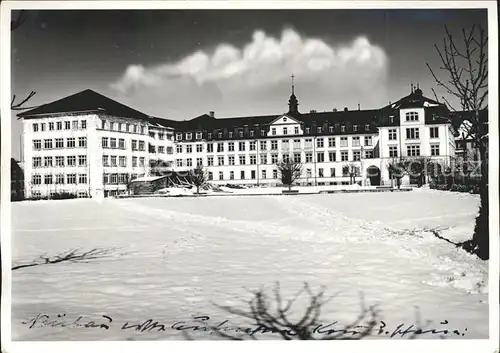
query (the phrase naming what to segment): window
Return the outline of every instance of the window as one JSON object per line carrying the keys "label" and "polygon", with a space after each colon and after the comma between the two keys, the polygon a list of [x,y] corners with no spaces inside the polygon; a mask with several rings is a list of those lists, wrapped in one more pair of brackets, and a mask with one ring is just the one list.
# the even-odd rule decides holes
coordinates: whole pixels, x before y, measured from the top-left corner
{"label": "window", "polygon": [[260,150],[262,151],[266,151],[267,147],[267,141],[260,141]]}
{"label": "window", "polygon": [[213,180],[213,172],[209,171],[211,172],[208,172],[208,180]]}
{"label": "window", "polygon": [[352,146],[355,147],[359,147],[360,145],[360,137],[358,136],[356,136],[352,138]]}
{"label": "window", "polygon": [[334,132],[334,126],[329,126],[329,132],[332,133]]}
{"label": "window", "polygon": [[139,167],[144,167],[145,165],[145,157],[140,157],[139,160]]}
{"label": "window", "polygon": [[348,151],[341,151],[341,161],[348,161]]}
{"label": "window", "polygon": [[116,149],[117,145],[117,141],[116,138],[110,138],[110,148],[115,149]]}
{"label": "window", "polygon": [[439,127],[430,127],[430,138],[439,138]]}
{"label": "window", "polygon": [[41,129],[41,131],[45,131],[45,126],[46,124],[45,123],[41,123],[40,125]]}
{"label": "window", "polygon": [[234,180],[234,171],[230,171],[229,178],[230,180]]}
{"label": "window", "polygon": [[244,136],[243,131],[241,128],[239,131],[239,137],[243,137]]}
{"label": "window", "polygon": [[298,135],[299,133],[299,127],[294,127],[294,134]]}
{"label": "window", "polygon": [[171,146],[167,146],[166,150],[167,154],[173,154],[173,148]]}
{"label": "window", "polygon": [[218,134],[217,134],[219,139],[222,138],[222,132],[218,132]]}
{"label": "window", "polygon": [[192,160],[193,159],[189,158],[187,159],[186,160],[186,166],[191,167],[192,165]]}
{"label": "window", "polygon": [[145,142],[143,141],[138,141],[138,147],[139,151],[145,151]]}
{"label": "window", "polygon": [[262,129],[260,130],[261,136],[266,136],[266,130]]}
{"label": "window", "polygon": [[126,167],[127,165],[127,157],[123,156],[119,156],[119,166],[122,167]]}
{"label": "window", "polygon": [[192,153],[192,146],[193,145],[190,144],[186,145],[186,153]]}
{"label": "window", "polygon": [[109,124],[110,128],[110,130],[114,130],[114,122],[110,122]]}
{"label": "window", "polygon": [[196,139],[198,140],[202,139],[202,132],[196,132]]}
{"label": "window", "polygon": [[241,170],[243,171],[240,171],[240,179],[243,180],[245,179],[245,171]]}
{"label": "window", "polygon": [[212,133],[209,132],[207,137],[209,138],[207,139],[211,139],[212,137]]}
{"label": "window", "polygon": [[218,165],[220,166],[224,165],[224,156],[218,156]]}
{"label": "window", "polygon": [[260,160],[261,164],[267,164],[267,155],[263,154],[261,155],[260,156]]}
{"label": "window", "polygon": [[72,123],[70,121],[66,121],[64,122],[65,124],[65,130],[69,130],[71,128],[70,124]]}
{"label": "window", "polygon": [[85,137],[79,137],[78,140],[78,147],[82,148],[86,148],[87,146],[87,138]]}
{"label": "window", "polygon": [[117,184],[118,182],[118,175],[116,174],[110,174],[110,183],[113,184]]}
{"label": "window", "polygon": [[420,146],[418,145],[411,145],[407,146],[407,156],[420,156]]}
{"label": "window", "polygon": [[196,166],[202,166],[203,164],[203,159],[201,158],[197,158],[196,161]]}
{"label": "window", "polygon": [[224,152],[224,144],[222,143],[217,143],[217,152]]}
{"label": "window", "polygon": [[124,148],[125,150],[125,140],[121,138],[118,141],[118,148],[123,150]]}
{"label": "window", "polygon": [[249,150],[251,151],[255,151],[256,149],[256,142],[254,141],[250,141],[249,144]]}
{"label": "window", "polygon": [[262,170],[262,179],[266,179],[267,178],[267,174],[266,170]]}
{"label": "window", "polygon": [[231,165],[235,165],[235,156],[228,156],[228,164]]}
{"label": "window", "polygon": [[277,170],[273,170],[273,179],[277,179],[278,177],[278,171]]}
{"label": "window", "polygon": [[283,127],[283,135],[287,135],[288,134],[288,130],[287,127]]}
{"label": "window", "polygon": [[294,140],[293,141],[293,148],[296,150],[300,149],[300,140],[298,139]]}
{"label": "window", "polygon": [[58,184],[64,184],[64,174],[57,174],[56,177],[55,183]]}
{"label": "window", "polygon": [[348,177],[350,173],[350,169],[349,166],[343,166],[342,169],[342,176],[344,177]]}
{"label": "window", "polygon": [[182,140],[182,133],[177,133],[176,136],[176,140],[178,141]]}
{"label": "window", "polygon": [[361,152],[359,151],[353,151],[353,161],[360,161],[361,157]]}
{"label": "window", "polygon": [[207,159],[207,165],[209,166],[213,166],[214,164],[214,157],[212,156],[208,156]]}
{"label": "window", "polygon": [[311,163],[312,161],[312,153],[308,152],[305,155],[305,162],[307,163]]}
{"label": "window", "polygon": [[87,174],[79,174],[78,177],[78,183],[81,184],[87,184]]}
{"label": "window", "polygon": [[160,140],[164,140],[165,138],[165,137],[164,133],[158,133],[158,139]]}
{"label": "window", "polygon": [[440,154],[440,145],[438,144],[431,144],[431,155],[434,156],[439,156]]}
{"label": "window", "polygon": [[306,175],[308,178],[312,177],[312,169],[308,168],[306,171]]}
{"label": "window", "polygon": [[407,128],[406,131],[406,139],[419,139],[419,128]]}
{"label": "window", "polygon": [[287,151],[289,150],[289,140],[282,140],[282,150]]}
{"label": "window", "polygon": [[336,152],[334,151],[329,151],[329,161],[331,162],[335,162],[336,160]]}
{"label": "window", "polygon": [[368,125],[367,123],[365,126],[365,131],[369,131],[370,127],[369,123]]}
{"label": "window", "polygon": [[209,153],[213,153],[213,143],[208,143],[207,146],[207,152]]}
{"label": "window", "polygon": [[345,126],[342,125],[341,128],[341,132],[345,132]]}
{"label": "window", "polygon": [[397,130],[395,129],[389,129],[388,132],[388,136],[389,140],[397,140]]}
{"label": "window", "polygon": [[177,145],[176,148],[176,153],[178,153],[178,154],[182,153],[183,147],[182,145]]}
{"label": "window", "polygon": [[418,113],[416,112],[408,112],[404,115],[406,116],[406,121],[418,121],[419,119]]}
{"label": "window", "polygon": [[[109,161],[109,156],[107,155],[103,155],[102,159],[102,163],[104,167],[108,167],[110,166]],[[137,161],[137,157],[134,157],[136,161]]]}
{"label": "window", "polygon": [[196,144],[196,152],[199,153],[203,152],[203,145],[201,144]]}
{"label": "window", "polygon": [[346,137],[340,137],[340,147],[347,147],[348,145],[348,138]]}
{"label": "window", "polygon": [[389,146],[389,157],[398,157],[398,153],[397,146]]}
{"label": "window", "polygon": [[358,126],[357,125],[353,125],[353,131],[356,132],[358,131]]}
{"label": "window", "polygon": [[322,168],[318,168],[318,177],[322,178],[323,176],[324,178],[324,169]]}
{"label": "window", "polygon": [[293,155],[294,163],[301,163],[301,153],[294,153]]}
{"label": "window", "polygon": [[33,149],[36,150],[41,150],[41,140],[33,140]]}
{"label": "window", "polygon": [[[102,148],[109,148],[109,138],[105,137],[103,137],[102,140]],[[134,139],[133,143],[135,141]]]}
{"label": "window", "polygon": [[329,137],[328,140],[328,147],[335,147],[335,137]]}
{"label": "window", "polygon": [[306,127],[305,129],[305,133],[308,134],[310,133],[310,127]]}
{"label": "window", "polygon": [[191,140],[192,138],[192,133],[186,133],[186,140]]}
{"label": "window", "polygon": [[276,140],[272,140],[271,143],[271,150],[277,150],[278,148],[278,141]]}
{"label": "window", "polygon": [[365,136],[364,139],[364,145],[367,146],[371,146],[372,144],[372,137],[370,136]]}
{"label": "window", "polygon": [[219,180],[223,180],[224,179],[224,175],[223,171],[219,171]]}
{"label": "window", "polygon": [[58,130],[62,130],[62,122],[56,122],[56,129]]}
{"label": "window", "polygon": [[87,156],[85,155],[79,155],[78,158],[78,165],[81,166],[86,166],[87,164]]}
{"label": "window", "polygon": [[44,148],[47,149],[52,149],[53,145],[52,143],[52,139],[45,139],[44,142]]}
{"label": "window", "polygon": [[66,183],[69,184],[76,184],[77,180],[76,178],[76,174],[68,174],[66,179]]}
{"label": "window", "polygon": [[56,138],[55,141],[55,148],[64,148],[64,139],[62,138]]}
{"label": "window", "polygon": [[256,155],[251,155],[250,158],[250,164],[253,165],[257,164],[257,160]]}
{"label": "window", "polygon": [[44,184],[49,185],[53,183],[53,176],[51,175],[45,175],[44,178]]}
{"label": "window", "polygon": [[51,157],[44,157],[44,167],[52,167],[53,165],[53,158]]}
{"label": "window", "polygon": [[272,128],[271,131],[271,133],[273,136],[276,135],[276,128]]}
{"label": "window", "polygon": [[183,166],[182,159],[176,159],[176,165],[177,167],[181,167]]}
{"label": "window", "polygon": [[33,130],[33,132],[37,132],[39,131],[39,127],[38,123],[34,123],[32,124]]}
{"label": "window", "polygon": [[230,152],[234,152],[234,142],[229,142],[228,145],[228,151]]}
{"label": "window", "polygon": [[290,155],[286,154],[283,154],[283,160],[286,164],[287,163],[290,161]]}
{"label": "window", "polygon": [[54,122],[49,122],[48,124],[49,128],[49,131],[53,131],[54,129]]}
{"label": "window", "polygon": [[250,137],[254,137],[254,130],[251,130],[249,131]]}
{"label": "window", "polygon": [[311,149],[312,147],[312,139],[306,139],[305,142],[305,149]]}
{"label": "window", "polygon": [[251,179],[256,179],[256,171],[255,170],[251,170]]}
{"label": "window", "polygon": [[32,178],[32,184],[35,185],[41,185],[41,175],[33,175]]}
{"label": "window", "polygon": [[77,130],[79,126],[79,124],[77,120],[73,121],[72,122],[72,129]]}
{"label": "window", "polygon": [[[146,132],[146,127],[145,126],[141,126],[141,134],[145,134]],[[191,137],[188,138],[191,139]]]}
{"label": "window", "polygon": [[365,158],[369,159],[374,158],[374,154],[373,150],[365,150],[364,155],[365,153]]}
{"label": "window", "polygon": [[245,165],[246,163],[246,156],[242,155],[240,155],[239,158],[239,164],[241,165]]}
{"label": "window", "polygon": [[330,173],[331,177],[335,177],[336,175],[336,169],[334,168],[330,168]]}
{"label": "window", "polygon": [[111,167],[116,167],[117,165],[117,156],[111,156]]}
{"label": "window", "polygon": [[322,138],[320,138],[316,140],[317,144],[317,148],[323,148],[324,146],[324,139]]}
{"label": "window", "polygon": [[32,161],[33,168],[41,167],[42,163],[42,161],[41,157],[34,157],[33,156]]}
{"label": "window", "polygon": [[245,142],[239,142],[239,151],[245,151]]}

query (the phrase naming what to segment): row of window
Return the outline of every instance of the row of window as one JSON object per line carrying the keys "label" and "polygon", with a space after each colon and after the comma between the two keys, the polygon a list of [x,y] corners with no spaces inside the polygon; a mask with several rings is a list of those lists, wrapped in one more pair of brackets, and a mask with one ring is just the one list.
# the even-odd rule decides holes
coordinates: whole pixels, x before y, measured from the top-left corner
{"label": "row of window", "polygon": [[51,149],[74,148],[78,147],[79,148],[87,148],[87,137],[78,137],[78,139],[73,137],[69,137],[65,139],[64,138],[46,139],[43,140],[43,145],[41,139],[37,139],[33,140],[33,149],[36,150],[46,149]]}
{"label": "row of window", "polygon": [[135,133],[146,134],[146,125],[143,125],[126,123],[110,121],[104,119],[102,120],[101,121],[101,129],[103,130],[107,130],[119,132],[124,132]]}
{"label": "row of window", "polygon": [[[105,173],[107,174],[103,174],[103,184],[105,185],[109,184],[118,185],[124,185],[128,183],[129,181],[137,178],[138,174],[134,174],[130,175],[126,173],[115,173],[109,174]],[[138,176],[142,176],[145,174],[142,174]]]}
{"label": "row of window", "polygon": [[55,157],[51,156],[47,156],[43,157],[32,157],[32,164],[33,168],[50,167],[73,167],[80,166],[78,167],[87,166],[87,155],[80,155],[78,156],[57,156]]}
{"label": "row of window", "polygon": [[46,174],[42,176],[38,174],[32,175],[32,184],[37,185],[68,184],[87,184],[88,182],[87,174],[78,174],[74,173],[72,174],[56,174],[54,175],[50,174]]}
{"label": "row of window", "polygon": [[[420,145],[408,145],[407,148],[406,155],[409,156],[421,156]],[[440,154],[440,145],[438,144],[431,144],[430,146],[431,156],[439,156]],[[389,146],[389,157],[398,157],[398,146]]]}
{"label": "row of window", "polygon": [[[176,141],[183,141],[183,135],[185,135],[185,140],[189,141],[193,139],[193,133],[189,132],[184,134],[182,133],[176,133]],[[297,135],[300,134],[300,130],[298,126],[294,126],[293,134],[291,130],[289,131],[287,127],[283,127],[282,132],[283,135]],[[232,131],[228,132],[228,137],[231,138],[238,137],[242,138],[246,136],[245,135],[243,129],[239,129],[238,134],[236,134]],[[204,137],[202,132],[195,132],[194,135],[196,140],[200,140]],[[362,125],[352,125],[352,131],[355,132],[361,131]],[[316,133],[321,134],[327,132],[327,130],[320,126],[316,128]],[[335,133],[335,126],[328,126],[328,132],[331,133]],[[271,129],[271,136],[277,135],[277,130],[274,126]],[[305,134],[311,134],[311,127],[305,127]],[[266,136],[266,129],[260,129],[260,136]],[[255,131],[250,129],[249,133],[249,137],[255,137]],[[208,140],[213,138],[213,133],[208,131],[207,136]],[[369,131],[371,126],[367,123],[364,127],[364,131]],[[341,132],[346,132],[346,126],[341,124],[340,129]],[[215,135],[219,138],[222,138],[224,132],[220,131]]]}
{"label": "row of window", "polygon": [[[406,139],[419,139],[420,137],[420,128],[406,128]],[[430,138],[439,138],[439,127],[430,127],[429,130],[429,134]],[[388,132],[389,140],[397,140],[397,129],[389,129]]]}
{"label": "row of window", "polygon": [[153,131],[150,131],[149,134],[150,137],[154,139],[165,140],[173,140],[173,134],[167,134],[159,132],[157,133]]}
{"label": "row of window", "polygon": [[[313,153],[309,152],[305,154],[305,160],[302,159],[301,153],[294,153],[291,155],[284,154],[282,158],[286,161],[293,159],[294,162],[299,163],[309,163],[318,162],[316,163],[343,161],[349,161],[349,151],[340,151],[340,159],[338,160],[336,151],[330,151],[328,152],[316,152],[316,161],[313,161]],[[175,163],[177,167],[192,167],[195,162],[196,166],[203,165],[203,158],[197,158],[195,159],[176,159]],[[230,165],[236,165],[236,156],[230,156],[217,156],[217,166]],[[238,155],[238,165],[247,165],[247,161],[248,159],[249,165],[257,165],[257,155],[252,155],[247,159],[247,156],[243,155]],[[271,158],[269,160],[267,155],[260,155],[260,164],[265,165],[269,163],[274,164],[278,163],[279,159],[279,154],[271,154]],[[352,151],[352,161],[360,161],[362,157],[361,151]],[[207,156],[207,166],[215,166],[215,156]],[[374,158],[373,150],[364,151],[364,158]]]}
{"label": "row of window", "polygon": [[70,121],[69,120],[65,121],[61,121],[44,123],[32,123],[32,132],[39,132],[61,130],[78,130],[87,128],[87,124],[86,120],[74,120]]}
{"label": "row of window", "polygon": [[[79,198],[87,198],[88,196],[88,192],[86,191],[78,191],[75,195]],[[33,198],[41,198],[42,196],[42,195],[41,191],[32,191],[31,194]],[[50,191],[49,196],[50,194],[50,198],[55,197],[55,196],[57,192],[55,191]]]}
{"label": "row of window", "polygon": [[[104,167],[127,167],[128,162],[128,158],[125,156],[115,156],[103,155],[102,159],[102,163]],[[133,156],[132,159],[132,167],[145,167],[146,163],[145,162],[145,157],[137,157]]]}

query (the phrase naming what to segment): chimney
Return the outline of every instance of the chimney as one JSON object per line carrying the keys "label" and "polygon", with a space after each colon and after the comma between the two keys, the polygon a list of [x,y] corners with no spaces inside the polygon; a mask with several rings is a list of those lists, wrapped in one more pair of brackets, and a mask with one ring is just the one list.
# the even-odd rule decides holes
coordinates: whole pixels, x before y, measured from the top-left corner
{"label": "chimney", "polygon": [[344,111],[348,111],[348,107],[344,107]]}
{"label": "chimney", "polygon": [[358,112],[360,109],[360,104],[358,102]]}
{"label": "chimney", "polygon": [[214,118],[215,116],[215,112],[214,111],[210,111],[209,114],[211,118]]}
{"label": "chimney", "polygon": [[310,110],[310,113],[317,113],[317,111],[313,109],[314,110]]}
{"label": "chimney", "polygon": [[333,112],[337,112],[337,108],[333,108],[332,112],[333,110]]}

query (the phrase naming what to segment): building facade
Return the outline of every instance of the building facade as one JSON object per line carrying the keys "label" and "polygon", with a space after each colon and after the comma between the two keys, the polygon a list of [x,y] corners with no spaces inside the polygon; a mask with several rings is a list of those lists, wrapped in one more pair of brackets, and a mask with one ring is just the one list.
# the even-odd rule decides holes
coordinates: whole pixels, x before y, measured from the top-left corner
{"label": "building facade", "polygon": [[49,196],[61,192],[73,193],[81,197],[110,196],[126,192],[130,180],[138,177],[188,171],[201,164],[206,170],[212,184],[239,184],[272,185],[280,184],[276,162],[289,159],[303,164],[302,176],[296,183],[303,185],[335,185],[350,184],[352,175],[361,185],[387,185],[391,183],[387,166],[390,161],[402,157],[427,157],[448,165],[455,156],[455,133],[445,106],[423,96],[423,92],[418,88],[395,103],[379,109],[365,110],[350,110],[301,113],[298,108],[299,104],[293,86],[287,113],[275,115],[228,118],[216,118],[213,112],[186,121],[177,121],[149,116],[92,91],[87,90],[17,115],[23,119],[23,160],[25,167],[25,193],[27,197]]}

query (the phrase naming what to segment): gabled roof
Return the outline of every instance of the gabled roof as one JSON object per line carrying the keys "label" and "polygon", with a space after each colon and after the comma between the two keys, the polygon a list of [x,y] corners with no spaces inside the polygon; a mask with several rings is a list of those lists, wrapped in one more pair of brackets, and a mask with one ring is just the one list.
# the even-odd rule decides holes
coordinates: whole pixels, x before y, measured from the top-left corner
{"label": "gabled roof", "polygon": [[148,115],[145,114],[111,99],[90,89],[85,90],[80,92],[24,112],[17,114],[18,118],[26,118],[35,117],[40,115],[62,113],[91,112],[99,111],[113,116],[143,119],[147,119]]}
{"label": "gabled roof", "polygon": [[418,108],[439,106],[445,106],[445,104],[439,102],[424,96],[422,90],[418,89],[408,95],[393,103],[386,106],[381,109],[392,109],[397,110],[395,109]]}

